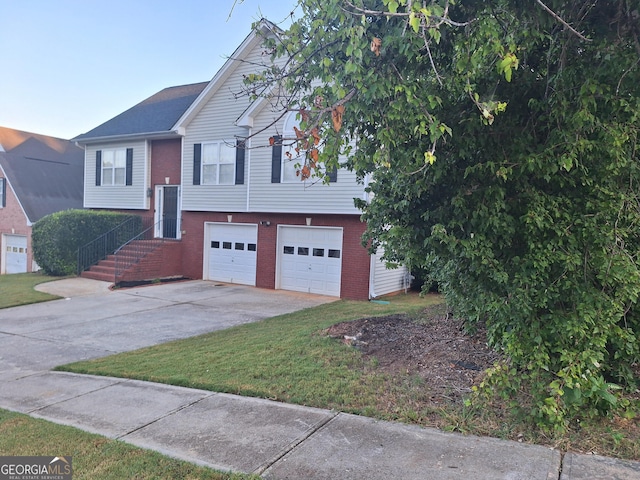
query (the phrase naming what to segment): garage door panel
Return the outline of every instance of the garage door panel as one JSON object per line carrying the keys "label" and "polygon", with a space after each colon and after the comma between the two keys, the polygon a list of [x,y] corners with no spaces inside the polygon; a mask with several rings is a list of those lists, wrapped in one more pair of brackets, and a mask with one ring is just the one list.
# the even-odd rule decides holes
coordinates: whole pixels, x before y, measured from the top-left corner
{"label": "garage door panel", "polygon": [[10,274],[27,272],[27,237],[20,235],[4,235],[4,246],[5,244],[3,259],[5,263],[5,273]]}
{"label": "garage door panel", "polygon": [[207,236],[208,240],[207,259],[208,272],[207,279],[255,286],[256,280],[257,248],[257,225],[249,224],[207,224]]}
{"label": "garage door panel", "polygon": [[342,243],[342,228],[281,226],[278,231],[279,259],[279,288],[290,290],[336,296],[340,295]]}

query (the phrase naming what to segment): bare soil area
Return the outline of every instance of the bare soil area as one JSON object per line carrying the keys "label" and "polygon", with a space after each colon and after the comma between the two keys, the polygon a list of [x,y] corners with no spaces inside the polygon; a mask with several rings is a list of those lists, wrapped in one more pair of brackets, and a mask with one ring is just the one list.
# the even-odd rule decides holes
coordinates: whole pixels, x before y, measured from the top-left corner
{"label": "bare soil area", "polygon": [[326,334],[358,349],[367,357],[374,358],[378,368],[391,374],[404,373],[419,375],[425,380],[425,385],[428,390],[428,397],[434,406],[446,403],[459,403],[478,380],[485,369],[491,366],[499,359],[499,355],[487,346],[485,334],[481,331],[472,336],[465,332],[462,321],[447,313],[445,305],[435,305],[426,310],[419,320],[402,315],[367,318],[337,324],[327,329]]}

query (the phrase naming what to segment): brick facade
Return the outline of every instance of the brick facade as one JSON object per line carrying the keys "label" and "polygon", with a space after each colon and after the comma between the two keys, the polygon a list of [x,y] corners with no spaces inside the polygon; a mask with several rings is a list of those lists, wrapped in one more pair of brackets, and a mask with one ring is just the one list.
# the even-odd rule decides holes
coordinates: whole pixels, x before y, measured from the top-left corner
{"label": "brick facade", "polygon": [[[181,182],[181,151],[182,143],[181,139],[172,139],[168,140],[156,140],[151,143],[151,185],[153,189],[158,185],[163,185],[167,184],[174,185],[179,185]],[[167,177],[170,180],[166,182]]]}
{"label": "brick facade", "polygon": [[[27,237],[27,272],[33,272],[33,260],[31,244],[31,232],[32,228],[28,224],[27,219],[13,191],[6,181],[6,204],[4,208],[0,208],[0,241],[4,234],[13,235],[22,235]],[[4,266],[0,265],[0,271],[5,272]],[[0,254],[0,261],[2,261],[2,257]]]}
{"label": "brick facade", "polygon": [[182,276],[182,246],[179,241],[167,240],[151,253],[146,256],[132,268],[127,270],[122,276],[118,277],[117,281],[127,281],[150,280]]}
{"label": "brick facade", "polygon": [[[343,227],[343,244],[341,286],[341,299],[367,300],[369,293],[370,258],[366,249],[361,244],[361,239],[365,226],[357,215],[279,214],[192,212],[182,212],[182,251],[183,272],[186,277],[197,279],[202,278],[204,255],[204,222],[228,222],[228,215],[232,215],[232,223],[258,224],[257,263],[256,287],[274,289],[276,283],[277,225],[306,225],[306,217],[312,217],[312,226]],[[270,222],[269,226],[261,225],[260,222]]]}
{"label": "brick facade", "polygon": [[[258,224],[257,261],[256,287],[274,289],[276,284],[277,242],[278,225],[306,225],[306,217],[312,217],[312,226],[343,227],[342,267],[341,272],[341,299],[368,300],[369,294],[370,256],[361,243],[361,237],[365,229],[365,225],[358,215],[341,215],[211,212],[199,212],[181,211],[181,240],[165,243],[165,247],[142,262],[136,271],[131,270],[123,280],[131,280],[150,279],[181,275],[193,279],[201,279],[203,275],[204,249],[204,227],[206,222],[228,222],[228,215],[232,215],[232,223]],[[180,184],[181,139],[153,141],[151,148],[151,185],[155,196],[155,186],[166,184],[165,177],[169,177],[169,184],[173,185]],[[138,210],[125,212],[146,215],[153,214],[154,202],[151,202],[151,211]]]}

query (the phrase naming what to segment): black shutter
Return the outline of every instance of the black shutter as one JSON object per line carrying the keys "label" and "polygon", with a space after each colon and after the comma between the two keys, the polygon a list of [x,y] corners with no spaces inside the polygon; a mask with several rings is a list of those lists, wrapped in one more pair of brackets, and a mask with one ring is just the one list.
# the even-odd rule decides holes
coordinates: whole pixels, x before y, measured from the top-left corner
{"label": "black shutter", "polygon": [[0,178],[0,184],[2,188],[2,193],[0,199],[0,207],[6,207],[6,195],[7,183],[5,178]]}
{"label": "black shutter", "polygon": [[131,148],[127,148],[126,151],[126,185],[132,185],[132,180],[133,160],[133,149]]}
{"label": "black shutter", "polygon": [[235,176],[235,184],[240,185],[244,184],[245,158],[245,142],[241,140],[237,140],[236,145],[236,153]]}
{"label": "black shutter", "polygon": [[101,150],[97,150],[96,153],[96,172],[95,185],[100,187],[101,183],[101,172],[102,168],[101,155]]}
{"label": "black shutter", "polygon": [[198,144],[194,144],[193,165],[193,185],[200,185],[201,181],[201,143],[196,143]]}
{"label": "black shutter", "polygon": [[282,137],[277,135],[273,137],[274,141],[274,144],[272,148],[272,162],[271,183],[281,183],[282,154]]}
{"label": "black shutter", "polygon": [[337,167],[333,167],[333,168],[327,170],[327,172],[326,172],[329,179],[329,182],[332,183],[337,182]]}

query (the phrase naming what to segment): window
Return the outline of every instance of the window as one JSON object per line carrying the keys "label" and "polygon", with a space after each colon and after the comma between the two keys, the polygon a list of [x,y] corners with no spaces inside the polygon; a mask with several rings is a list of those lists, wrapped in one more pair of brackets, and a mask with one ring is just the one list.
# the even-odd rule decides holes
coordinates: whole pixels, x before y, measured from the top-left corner
{"label": "window", "polygon": [[5,178],[0,178],[0,208],[2,208],[6,206],[6,188],[5,184],[6,182]]}
{"label": "window", "polygon": [[126,179],[127,154],[125,148],[121,149],[108,149],[102,150],[102,154],[101,158],[102,162],[101,169],[102,185],[125,185]]}
{"label": "window", "polygon": [[328,257],[331,258],[340,258],[340,250],[330,249],[328,251]]}
{"label": "window", "polygon": [[290,255],[294,254],[295,248],[292,246],[284,246],[284,254],[286,254]]}
{"label": "window", "polygon": [[211,241],[211,248],[220,248],[220,242],[218,241]]}
{"label": "window", "polygon": [[296,144],[292,139],[296,138],[294,127],[299,128],[299,122],[295,112],[291,112],[286,118],[284,126],[284,139],[282,153],[282,183],[293,182],[300,182],[300,178],[297,174],[297,172],[305,162],[306,151],[301,149],[296,153]]}
{"label": "window", "polygon": [[308,256],[309,254],[309,248],[307,247],[298,247],[298,255],[304,256]]}
{"label": "window", "polygon": [[235,141],[231,142],[220,141],[211,143],[202,144],[202,184],[215,185],[232,185],[235,183],[236,157]]}
{"label": "window", "polygon": [[[299,128],[299,121],[295,112],[291,112],[285,119],[283,130],[284,137],[277,135],[273,137],[271,183],[290,183],[299,182],[303,180],[298,173],[304,166],[308,151],[301,148],[301,144],[295,141],[297,137],[296,128]],[[337,169],[325,172],[328,176],[329,182],[337,182]],[[315,167],[322,171],[324,166],[318,163]],[[321,146],[311,147],[321,149]],[[312,163],[311,159],[308,163]]]}
{"label": "window", "polygon": [[313,248],[313,256],[318,257],[323,257],[324,255],[324,249],[318,248]]}
{"label": "window", "polygon": [[247,250],[255,252],[257,247],[255,243],[251,243],[247,244]]}
{"label": "window", "polygon": [[223,249],[230,249],[228,250],[232,249],[232,243],[230,242],[223,242]]}

